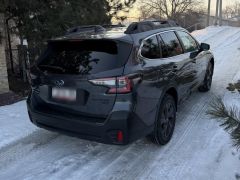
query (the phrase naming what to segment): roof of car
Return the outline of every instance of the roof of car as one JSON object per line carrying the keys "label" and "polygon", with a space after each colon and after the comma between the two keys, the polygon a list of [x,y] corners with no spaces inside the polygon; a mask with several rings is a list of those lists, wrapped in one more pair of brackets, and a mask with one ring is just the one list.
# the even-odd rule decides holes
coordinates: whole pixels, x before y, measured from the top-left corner
{"label": "roof of car", "polygon": [[87,33],[81,33],[83,32],[77,33],[69,34],[53,39],[54,41],[61,40],[66,40],[89,39],[89,40],[94,39],[92,40],[101,39],[106,39],[119,40],[127,42],[132,42],[133,40],[130,35],[124,33],[126,29],[127,28],[115,28],[111,29],[101,33],[93,33],[95,32]]}
{"label": "roof of car", "polygon": [[[175,30],[186,30],[178,26],[171,21],[170,22],[166,21],[144,21],[142,22],[135,23],[129,24],[131,25],[127,27],[121,26],[114,26],[106,29],[103,27],[98,25],[84,26],[80,26],[69,29],[65,35],[54,39],[52,41],[72,40],[89,39],[94,39],[92,40],[101,39],[105,39],[120,40],[126,42],[132,43],[135,42],[139,43],[139,40],[146,38],[151,35],[166,31]],[[156,24],[155,22],[157,22],[157,26]],[[160,23],[164,22],[164,24]],[[168,24],[165,23],[167,22]]]}
{"label": "roof of car", "polygon": [[137,42],[140,40],[144,39],[152,35],[160,33],[166,31],[174,31],[178,30],[183,31],[187,31],[187,30],[181,27],[169,27],[165,28],[157,29],[154,30],[143,32],[135,34],[133,34],[131,35],[134,41]]}

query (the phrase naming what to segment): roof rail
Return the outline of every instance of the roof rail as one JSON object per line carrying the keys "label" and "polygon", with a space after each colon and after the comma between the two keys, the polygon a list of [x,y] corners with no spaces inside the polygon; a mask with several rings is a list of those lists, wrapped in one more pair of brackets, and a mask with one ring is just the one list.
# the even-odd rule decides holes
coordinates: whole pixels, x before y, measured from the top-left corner
{"label": "roof rail", "polygon": [[89,25],[87,26],[79,26],[68,29],[66,33],[64,34],[67,35],[76,34],[89,33],[99,34],[97,33],[103,33],[107,30],[105,28],[99,25]]}
{"label": "roof rail", "polygon": [[118,28],[122,28],[127,27],[121,24],[105,24],[101,26],[106,29]]}
{"label": "roof rail", "polygon": [[128,26],[127,30],[124,32],[127,34],[134,34],[149,31],[162,28],[171,27],[175,27],[179,26],[175,21],[171,20],[145,20],[147,21],[135,22],[134,22]]}

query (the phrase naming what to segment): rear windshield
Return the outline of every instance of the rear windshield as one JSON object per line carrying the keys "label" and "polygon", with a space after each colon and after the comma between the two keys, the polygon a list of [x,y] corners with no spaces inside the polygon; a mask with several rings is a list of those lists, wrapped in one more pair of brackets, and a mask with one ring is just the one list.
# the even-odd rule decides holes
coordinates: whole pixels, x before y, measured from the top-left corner
{"label": "rear windshield", "polygon": [[122,67],[126,62],[129,56],[131,51],[132,45],[124,42],[108,40],[84,40],[80,41],[61,41],[49,42],[47,50],[44,54],[39,60],[38,66],[40,70],[51,73],[64,74],[93,74]]}

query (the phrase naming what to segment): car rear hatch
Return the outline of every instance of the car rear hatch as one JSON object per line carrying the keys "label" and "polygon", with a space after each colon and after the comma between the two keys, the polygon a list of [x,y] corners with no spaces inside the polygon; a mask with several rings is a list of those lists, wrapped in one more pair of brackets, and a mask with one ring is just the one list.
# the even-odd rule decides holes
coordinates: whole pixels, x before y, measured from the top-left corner
{"label": "car rear hatch", "polygon": [[46,52],[40,57],[38,62],[31,72],[33,91],[38,102],[39,110],[48,112],[49,113],[59,113],[59,115],[74,115],[88,117],[106,118],[111,111],[115,102],[118,87],[117,80],[121,81],[121,76],[123,72],[124,66],[131,52],[132,46],[131,44],[125,42],[114,40],[104,40],[75,40],[53,41],[49,42]]}

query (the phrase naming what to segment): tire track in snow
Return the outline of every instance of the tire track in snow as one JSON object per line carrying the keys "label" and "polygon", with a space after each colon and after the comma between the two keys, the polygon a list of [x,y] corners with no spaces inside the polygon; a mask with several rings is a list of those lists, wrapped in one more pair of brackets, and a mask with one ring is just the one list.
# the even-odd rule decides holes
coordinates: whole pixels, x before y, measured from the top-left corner
{"label": "tire track in snow", "polygon": [[[231,41],[226,44],[223,44],[225,45],[221,48],[225,48],[233,44],[234,43],[239,42],[240,38],[240,37],[235,35],[240,34],[240,30],[235,34],[233,35],[237,38],[231,38]],[[232,37],[233,37],[233,36],[232,35]]]}
{"label": "tire track in snow", "polygon": [[[208,40],[213,39],[214,36],[215,38],[215,34],[210,36],[207,36],[206,38],[206,33],[204,36],[202,35],[199,36],[202,37],[198,40],[201,42],[206,42]],[[225,29],[221,30],[223,29],[219,30],[219,31],[215,33],[220,34],[222,33],[227,30]],[[194,34],[193,33],[193,35],[194,35]]]}
{"label": "tire track in snow", "polygon": [[[28,151],[28,154],[22,158],[15,159],[15,161],[11,163],[12,167],[8,165],[8,169],[3,169],[0,172],[0,179],[37,179],[48,179],[49,175],[54,176],[60,174],[63,170],[72,165],[78,162],[83,162],[82,166],[83,165],[91,160],[96,155],[103,149],[103,145],[98,143],[85,141],[86,140],[80,140],[75,138],[69,137],[62,135],[58,135],[58,137],[43,145],[43,144],[39,145],[34,151]],[[21,168],[21,171],[16,174],[14,178],[12,176],[12,169],[18,169]],[[12,151],[16,150],[15,148],[11,148]],[[23,164],[27,165],[22,169]]]}
{"label": "tire track in snow", "polygon": [[13,162],[25,157],[25,156],[39,148],[42,147],[58,137],[60,135],[59,134],[48,132],[44,130],[37,130],[27,136],[12,143],[0,149],[0,170],[9,165]]}
{"label": "tire track in snow", "polygon": [[[167,152],[163,157],[159,156],[161,157],[156,156],[155,159],[154,163],[151,166],[144,169],[144,173],[139,177],[144,177],[141,179],[149,178],[149,179],[153,178],[151,175],[155,176],[154,173],[156,166],[157,168],[160,161],[162,163],[171,161],[171,157],[175,154],[179,154],[178,152],[181,147],[184,147],[184,143],[186,139],[188,136],[193,134],[193,128],[196,124],[199,119],[199,118],[203,112],[207,109],[206,104],[211,100],[205,97],[204,100],[208,99],[204,104],[200,103],[202,106],[198,111],[196,111],[184,121],[189,122],[190,119],[190,124],[184,132],[184,133],[180,138],[178,137],[175,138],[180,139],[176,142],[172,142],[172,143],[176,143],[173,147],[169,147],[167,150]],[[170,164],[168,163],[163,166],[162,164],[160,170],[158,171],[158,175],[162,177],[167,172],[169,172],[167,170],[172,168],[172,164]],[[182,160],[180,159],[175,159],[174,162],[176,164],[180,164],[178,163]]]}
{"label": "tire track in snow", "polygon": [[[49,162],[47,167],[42,168],[40,172],[38,172],[38,179],[68,179],[75,171],[76,167],[84,169],[86,169],[86,167],[104,154],[103,147],[107,150],[111,147],[97,143],[93,143],[94,145],[89,149],[87,146],[88,142],[86,141],[81,144],[83,148],[78,149],[76,153],[75,149],[74,152],[70,149],[69,153],[66,154],[64,153],[61,158],[54,158]],[[34,179],[34,175],[30,175],[30,179]],[[54,144],[49,145],[54,147]],[[45,152],[45,149],[40,150]],[[51,176],[51,178],[48,177]]]}
{"label": "tire track in snow", "polygon": [[[217,43],[215,42],[213,46],[210,48],[214,49],[218,48],[222,47],[220,48],[226,47],[233,43],[235,39],[233,38],[237,36],[238,37],[239,37],[240,31],[239,29],[234,30],[236,31],[236,32],[232,34],[232,33],[227,35],[227,37],[225,34],[223,41],[221,38],[221,41]],[[228,44],[222,43],[228,41],[230,38],[231,40]],[[231,33],[231,30],[227,30],[230,31]],[[208,41],[207,39],[206,43]]]}
{"label": "tire track in snow", "polygon": [[[84,179],[106,179],[108,178],[104,177],[104,174],[96,173],[96,172],[100,171],[100,172],[105,169],[109,170],[113,166],[116,161],[122,162],[123,163],[119,163],[118,166],[126,166],[128,161],[131,159],[134,159],[134,157],[138,157],[142,152],[142,148],[140,148],[141,144],[140,142],[140,144],[136,142],[136,143],[131,144],[130,146],[126,148],[124,146],[124,150],[120,151],[116,151],[116,149],[113,150],[102,157],[101,157],[95,161],[93,161],[89,167],[87,164],[87,167],[83,169],[81,167],[80,171],[81,170],[80,172],[79,169],[76,169],[77,174],[82,175],[80,176],[87,177]],[[115,173],[111,171],[111,173],[116,174],[118,174],[118,172]]]}

